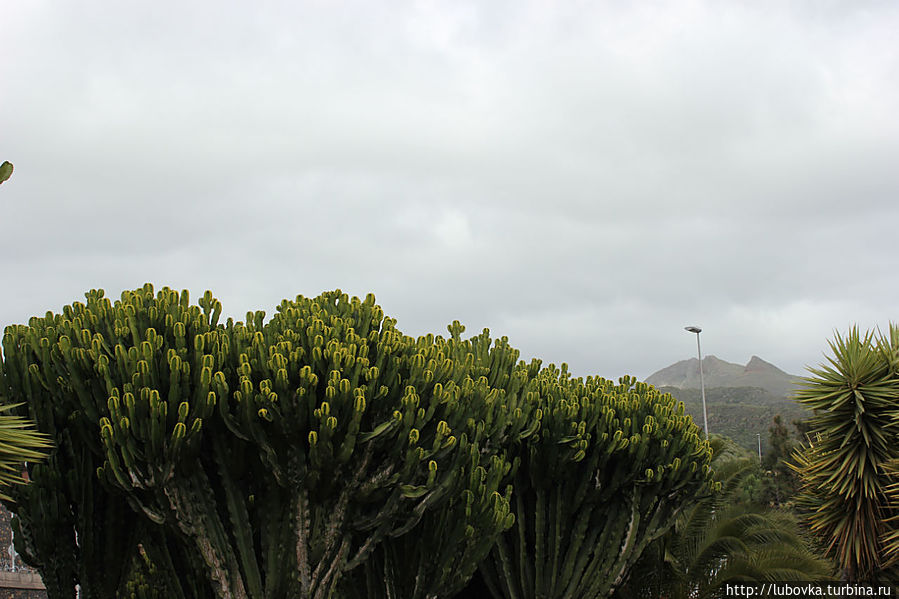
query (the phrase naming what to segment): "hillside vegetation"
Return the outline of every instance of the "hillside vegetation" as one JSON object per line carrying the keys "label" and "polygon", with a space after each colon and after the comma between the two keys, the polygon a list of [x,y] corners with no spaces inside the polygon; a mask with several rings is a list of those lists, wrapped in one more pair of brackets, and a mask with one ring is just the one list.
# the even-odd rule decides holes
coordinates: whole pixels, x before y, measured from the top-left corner
{"label": "hillside vegetation", "polygon": [[[791,399],[798,388],[800,377],[788,373],[757,356],[753,356],[745,365],[729,362],[710,355],[703,358],[702,365],[710,432],[723,435],[732,439],[742,446],[754,452],[758,450],[758,434],[762,436],[763,450],[768,429],[776,415],[781,414],[785,423],[807,418],[811,413]],[[686,410],[701,428],[703,420],[700,384],[699,360],[693,358],[677,362],[650,375],[645,381],[684,402]]]}
{"label": "hillside vegetation", "polygon": [[[706,389],[706,399],[710,431],[732,439],[741,446],[754,452],[758,450],[758,439],[757,434],[761,434],[764,452],[768,430],[775,416],[780,414],[786,423],[807,418],[812,413],[788,397],[777,396],[763,389],[755,387],[715,387]],[[658,388],[663,392],[670,394],[684,403],[686,411],[701,428],[703,423],[701,393],[699,389],[682,389],[666,386]]]}

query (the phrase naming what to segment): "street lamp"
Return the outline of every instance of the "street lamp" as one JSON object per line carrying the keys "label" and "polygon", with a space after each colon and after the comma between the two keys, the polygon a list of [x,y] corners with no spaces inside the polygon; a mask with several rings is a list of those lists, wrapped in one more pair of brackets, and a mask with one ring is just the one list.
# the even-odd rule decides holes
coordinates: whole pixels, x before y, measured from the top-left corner
{"label": "street lamp", "polygon": [[706,401],[704,385],[704,380],[702,366],[702,359],[699,336],[702,330],[700,327],[694,326],[687,326],[684,330],[696,334],[700,377],[703,412],[704,429],[708,441],[709,435]]}

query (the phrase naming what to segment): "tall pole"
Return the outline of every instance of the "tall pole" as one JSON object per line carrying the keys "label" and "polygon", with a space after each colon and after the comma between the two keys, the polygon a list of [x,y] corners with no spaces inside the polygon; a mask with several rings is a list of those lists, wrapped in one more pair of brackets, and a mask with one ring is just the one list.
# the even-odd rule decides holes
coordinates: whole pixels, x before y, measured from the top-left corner
{"label": "tall pole", "polygon": [[762,460],[761,443],[761,437],[760,433],[757,433],[758,441],[758,452],[759,458],[760,464]]}
{"label": "tall pole", "polygon": [[702,359],[699,335],[702,330],[700,327],[694,326],[689,326],[684,328],[689,332],[696,334],[699,366],[703,412],[704,431],[705,431],[707,441],[709,437],[709,431],[707,413],[706,399],[704,385],[704,378],[702,366]]}

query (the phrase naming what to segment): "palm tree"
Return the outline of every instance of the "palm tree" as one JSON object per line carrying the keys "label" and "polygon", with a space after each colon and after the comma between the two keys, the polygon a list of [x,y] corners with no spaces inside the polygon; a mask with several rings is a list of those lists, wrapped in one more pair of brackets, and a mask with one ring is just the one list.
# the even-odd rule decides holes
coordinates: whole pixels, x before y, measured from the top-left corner
{"label": "palm tree", "polygon": [[740,502],[744,483],[758,470],[754,460],[743,456],[741,450],[728,440],[713,436],[711,442],[714,456],[712,464],[721,489],[718,493],[705,497],[679,519],[673,530],[656,542],[645,552],[626,585],[619,590],[616,597],[622,599],[641,597],[664,597],[670,599],[708,599],[726,596],[726,584],[754,582],[781,582],[816,579],[827,580],[831,570],[830,564],[814,554],[801,534],[795,518],[788,513]]}

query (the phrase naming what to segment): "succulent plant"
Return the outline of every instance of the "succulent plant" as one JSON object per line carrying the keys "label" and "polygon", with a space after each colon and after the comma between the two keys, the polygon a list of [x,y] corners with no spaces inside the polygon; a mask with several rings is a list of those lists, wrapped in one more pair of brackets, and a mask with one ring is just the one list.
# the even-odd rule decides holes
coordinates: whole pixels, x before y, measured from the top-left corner
{"label": "succulent plant", "polygon": [[208,291],[193,305],[187,292],[145,285],[113,302],[100,289],[62,310],[5,330],[3,392],[57,444],[47,465],[30,468],[35,484],[18,495],[19,536],[28,559],[42,568],[51,597],[70,597],[77,581],[86,597],[147,596],[146,571],[172,596],[237,598],[367,596],[439,597],[461,589],[478,564],[498,597],[608,596],[646,545],[667,530],[686,501],[709,485],[708,446],[675,400],[627,377],[617,386],[601,378],[573,379],[565,369],[523,363],[505,338],[493,341],[488,331],[464,341],[462,324],[452,323],[449,337],[403,335],[370,295],[363,300],[337,291],[282,302],[267,323],[263,312],[249,312],[244,322],[220,321],[223,306]]}
{"label": "succulent plant", "polygon": [[493,596],[512,598],[607,598],[622,581],[648,544],[666,532],[691,499],[711,489],[710,449],[684,408],[670,396],[630,377],[623,377],[617,385],[599,377],[572,378],[564,363],[560,369],[550,365],[539,373],[535,390],[528,396],[541,413],[539,432],[520,442],[517,455],[522,462],[513,481],[515,526],[504,533],[480,569]]}

